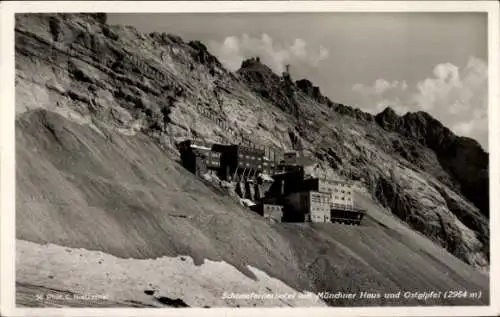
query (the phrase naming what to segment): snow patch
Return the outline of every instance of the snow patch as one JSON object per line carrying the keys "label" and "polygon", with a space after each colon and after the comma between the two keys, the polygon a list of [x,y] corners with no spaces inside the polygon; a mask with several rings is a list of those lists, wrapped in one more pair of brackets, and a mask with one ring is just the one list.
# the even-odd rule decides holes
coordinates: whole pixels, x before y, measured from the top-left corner
{"label": "snow patch", "polygon": [[[153,259],[123,259],[98,251],[64,247],[52,244],[42,245],[22,240],[16,240],[16,274],[18,282],[31,284],[83,294],[100,295],[110,300],[134,300],[144,302],[151,300],[150,296],[144,294],[144,290],[154,290],[156,295],[181,299],[190,306],[254,306],[327,306],[313,294],[298,292],[281,281],[271,277],[256,267],[247,266],[257,276],[256,280],[248,277],[231,265],[223,261],[206,260],[198,267],[190,256],[164,257]],[[228,293],[241,294],[253,293],[260,294],[294,294],[307,297],[291,299],[266,298],[242,299],[225,297]]]}

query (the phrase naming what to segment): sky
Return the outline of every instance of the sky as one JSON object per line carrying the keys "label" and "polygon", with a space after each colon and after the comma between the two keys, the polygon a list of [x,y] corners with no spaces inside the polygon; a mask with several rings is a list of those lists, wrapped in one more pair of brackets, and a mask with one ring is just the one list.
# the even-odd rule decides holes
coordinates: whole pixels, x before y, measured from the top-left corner
{"label": "sky", "polygon": [[399,114],[418,111],[426,111],[435,117],[457,134],[475,138],[486,151],[488,147],[487,88],[488,84],[487,27],[487,13],[464,12],[444,13],[268,13],[109,13],[107,23],[131,25],[143,32],[164,32],[181,36],[185,41],[200,40],[229,70],[236,71],[240,66],[242,60],[257,56],[279,75],[289,63],[292,79],[307,78],[320,88],[321,92],[333,101],[356,107],[375,115],[389,105]]}

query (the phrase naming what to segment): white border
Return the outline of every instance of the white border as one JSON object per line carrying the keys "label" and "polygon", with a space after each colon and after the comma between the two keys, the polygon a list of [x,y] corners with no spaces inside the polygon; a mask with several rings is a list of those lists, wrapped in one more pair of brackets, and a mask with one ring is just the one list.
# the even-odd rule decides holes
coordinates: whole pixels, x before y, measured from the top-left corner
{"label": "white border", "polygon": [[[201,315],[205,317],[226,315],[231,316],[243,316],[267,314],[286,316],[325,316],[333,314],[345,316],[483,316],[500,314],[499,288],[492,281],[499,277],[499,251],[496,245],[500,228],[497,211],[499,204],[498,188],[500,184],[499,163],[499,112],[498,108],[499,94],[499,4],[495,1],[305,1],[242,1],[238,2],[222,1],[213,2],[207,1],[128,2],[92,1],[60,1],[18,2],[0,2],[1,24],[0,94],[2,103],[0,109],[1,152],[0,161],[1,250],[1,280],[0,315],[9,316],[119,316],[124,315],[145,316],[184,316]],[[489,106],[490,196],[491,267],[490,272],[490,306],[391,307],[335,308],[243,308],[233,309],[227,308],[213,309],[132,309],[90,309],[70,308],[64,309],[42,308],[15,308],[15,296],[14,292],[15,278],[15,197],[14,80],[14,12],[73,12],[255,12],[488,12],[488,24]]]}

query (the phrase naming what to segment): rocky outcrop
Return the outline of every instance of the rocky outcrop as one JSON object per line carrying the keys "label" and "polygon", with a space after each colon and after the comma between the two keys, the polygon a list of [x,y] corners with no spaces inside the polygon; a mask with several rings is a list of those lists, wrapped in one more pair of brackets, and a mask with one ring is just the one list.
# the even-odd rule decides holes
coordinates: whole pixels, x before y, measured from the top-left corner
{"label": "rocky outcrop", "polygon": [[193,60],[200,64],[204,65],[209,68],[210,72],[212,76],[215,74],[215,70],[223,68],[221,64],[217,58],[208,52],[206,46],[202,43],[198,41],[192,41],[187,44],[194,49],[191,52],[191,56]]}
{"label": "rocky outcrop", "polygon": [[425,112],[408,113],[400,118],[391,108],[387,108],[375,117],[376,122],[386,130],[396,132],[407,138],[431,149],[435,152],[441,166],[453,177],[454,181],[459,187],[464,196],[476,205],[485,216],[489,217],[489,189],[488,166],[488,155],[475,140],[464,137],[458,137],[445,127],[437,120]]}
{"label": "rocky outcrop", "polygon": [[313,83],[306,79],[302,79],[297,81],[296,80],[295,84],[300,91],[301,91],[313,100],[318,101],[316,102],[321,103],[328,104],[330,107],[334,105],[333,104],[329,99],[321,94],[320,89],[318,86],[314,86]]}
{"label": "rocky outcrop", "polygon": [[240,69],[236,72],[249,88],[266,100],[277,106],[282,110],[297,116],[298,112],[296,100],[294,97],[295,88],[293,82],[288,78],[281,77],[276,74],[267,66],[261,63],[260,59],[258,58],[251,58],[243,61]]}

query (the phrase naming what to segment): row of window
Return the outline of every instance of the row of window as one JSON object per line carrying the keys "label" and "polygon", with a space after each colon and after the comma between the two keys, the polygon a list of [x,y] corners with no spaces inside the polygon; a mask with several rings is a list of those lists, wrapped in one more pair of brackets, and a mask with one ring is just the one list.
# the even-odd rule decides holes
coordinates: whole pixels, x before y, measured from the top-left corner
{"label": "row of window", "polygon": [[339,193],[338,192],[342,193],[351,194],[352,192],[353,191],[345,190],[340,190],[336,188],[335,187],[334,192],[335,192]]}
{"label": "row of window", "polygon": [[348,187],[346,188],[353,187],[351,186],[353,185],[344,183],[340,183],[333,181],[327,181],[328,184],[333,186],[336,187]]}
{"label": "row of window", "polygon": [[340,200],[351,201],[353,200],[352,197],[340,196],[334,196],[334,200]]}
{"label": "row of window", "polygon": [[275,172],[273,171],[275,170],[271,169],[264,168],[262,171],[263,174],[271,175]]}
{"label": "row of window", "polygon": [[327,207],[313,207],[312,206],[311,211],[328,212],[330,211],[330,210],[329,206]]}
{"label": "row of window", "polygon": [[282,208],[284,207],[277,205],[264,205],[264,210],[269,211],[282,211]]}
{"label": "row of window", "polygon": [[329,216],[325,216],[313,215],[311,218],[312,221],[315,222],[328,222],[330,221],[330,217]]}
{"label": "row of window", "polygon": [[328,204],[330,200],[330,196],[325,194],[321,195],[322,194],[311,194],[311,201],[314,202]]}
{"label": "row of window", "polygon": [[333,203],[331,206],[333,207],[331,208],[346,209],[352,210],[354,209],[352,205],[348,205],[344,204]]}
{"label": "row of window", "polygon": [[259,160],[263,160],[263,157],[262,156],[246,155],[240,153],[239,155],[238,155],[240,159]]}
{"label": "row of window", "polygon": [[248,152],[252,153],[259,152],[263,154],[261,155],[263,155],[265,151],[256,151],[256,148],[250,147],[240,146],[239,149],[241,152]]}
{"label": "row of window", "polygon": [[243,167],[247,168],[251,167],[259,169],[263,168],[262,167],[262,165],[256,165],[255,163],[245,162],[239,162],[239,167]]}
{"label": "row of window", "polygon": [[313,197],[312,196],[311,201],[314,202],[322,204],[328,204],[330,202],[330,198],[328,197]]}
{"label": "row of window", "polygon": [[216,166],[220,166],[220,162],[212,160],[213,161],[207,161],[207,164],[216,165]]}

